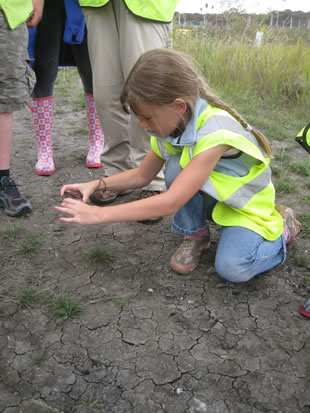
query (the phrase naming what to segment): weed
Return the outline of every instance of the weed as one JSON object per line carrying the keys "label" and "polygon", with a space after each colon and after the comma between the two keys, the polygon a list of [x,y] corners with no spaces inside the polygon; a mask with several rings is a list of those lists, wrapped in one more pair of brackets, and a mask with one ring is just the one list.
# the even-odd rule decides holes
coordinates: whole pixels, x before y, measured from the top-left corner
{"label": "weed", "polygon": [[22,308],[31,308],[31,304],[32,304],[39,301],[41,297],[41,293],[36,290],[32,288],[26,288],[18,292],[17,297],[19,305]]}
{"label": "weed", "polygon": [[117,300],[116,303],[122,310],[128,303],[128,301],[124,299],[121,298]]}
{"label": "weed", "polygon": [[40,352],[34,355],[31,360],[31,364],[37,366],[38,366],[42,363],[44,354],[43,350],[42,352]]}
{"label": "weed", "polygon": [[68,230],[69,226],[67,224],[63,223],[61,223],[55,230],[55,232],[63,232]]}
{"label": "weed", "polygon": [[85,107],[85,103],[84,92],[82,91],[81,90],[75,101],[73,102],[79,107],[77,108]]}
{"label": "weed", "polygon": [[279,178],[283,175],[283,171],[282,168],[277,167],[273,166],[271,166],[271,170],[273,175],[278,178]]}
{"label": "weed", "polygon": [[308,283],[309,281],[310,283],[310,278],[309,274],[304,274],[303,279],[304,277],[304,281]]}
{"label": "weed", "polygon": [[89,399],[84,402],[84,406],[87,407],[91,407],[95,406],[98,402],[98,400],[90,398],[91,399]]}
{"label": "weed", "polygon": [[286,153],[284,149],[283,149],[280,154],[275,154],[274,157],[275,160],[285,164],[289,163],[291,159],[290,156]]}
{"label": "weed", "polygon": [[79,129],[75,129],[73,132],[74,135],[87,135],[89,132],[87,128],[77,128]]}
{"label": "weed", "polygon": [[296,189],[296,184],[292,182],[289,178],[281,178],[277,181],[279,182],[276,182],[275,187],[276,192],[281,193],[291,193],[295,191]]}
{"label": "weed", "polygon": [[304,256],[295,256],[294,258],[294,262],[296,266],[302,267],[306,267],[307,268],[309,260],[308,261],[308,257]]}
{"label": "weed", "polygon": [[86,254],[86,258],[89,263],[92,264],[108,264],[112,263],[114,258],[113,253],[101,247],[95,247]]}
{"label": "weed", "polygon": [[68,318],[73,318],[81,314],[84,310],[85,306],[64,294],[61,294],[49,299],[47,303],[49,311],[54,317],[59,318],[67,319]]}
{"label": "weed", "polygon": [[300,200],[300,203],[303,204],[310,204],[310,195],[303,195]]}
{"label": "weed", "polygon": [[81,154],[71,153],[70,156],[71,159],[77,161],[84,161],[85,159],[85,154]]}
{"label": "weed", "polygon": [[16,253],[20,255],[33,255],[37,253],[40,248],[41,244],[41,236],[38,234],[33,234],[19,244],[16,250]]}
{"label": "weed", "polygon": [[298,215],[298,219],[301,223],[303,227],[303,231],[302,234],[307,235],[309,235],[310,233],[310,213],[303,213],[305,214]]}
{"label": "weed", "polygon": [[60,115],[65,114],[65,110],[63,109],[56,109],[55,111],[55,115]]}
{"label": "weed", "polygon": [[289,164],[289,169],[293,172],[295,172],[303,176],[310,176],[310,163],[308,162],[298,162],[296,161]]}
{"label": "weed", "polygon": [[20,232],[23,231],[23,226],[19,224],[14,224],[9,228],[7,229],[2,232],[4,240],[5,239],[15,239]]}

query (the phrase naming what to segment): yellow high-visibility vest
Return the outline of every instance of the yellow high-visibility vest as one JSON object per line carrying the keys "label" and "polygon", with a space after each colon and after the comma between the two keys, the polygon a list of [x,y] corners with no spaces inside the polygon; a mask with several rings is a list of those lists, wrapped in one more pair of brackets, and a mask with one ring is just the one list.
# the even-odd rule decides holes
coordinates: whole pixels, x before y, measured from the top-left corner
{"label": "yellow high-visibility vest", "polygon": [[309,154],[310,152],[310,123],[308,123],[299,133],[295,139]]}
{"label": "yellow high-visibility vest", "polygon": [[220,145],[228,145],[242,152],[240,162],[245,162],[248,166],[244,176],[233,176],[216,169],[225,159],[221,158],[207,180],[200,189],[218,201],[213,210],[212,217],[214,222],[222,226],[239,226],[247,228],[259,234],[265,239],[272,241],[278,238],[283,230],[283,221],[281,215],[275,210],[275,191],[271,180],[270,159],[258,143],[254,135],[245,129],[226,111],[213,107],[209,103],[207,107],[198,117],[196,127],[196,136],[193,144],[178,148],[166,140],[151,135],[151,146],[153,151],[164,160],[168,160],[176,154],[180,154],[180,166],[184,169],[194,157],[207,150]]}
{"label": "yellow high-visibility vest", "polygon": [[[174,12],[176,7],[179,0],[143,0],[145,1],[137,0],[123,0],[127,8],[130,12],[136,16],[150,20],[167,23],[172,21]],[[100,7],[104,6],[110,2],[110,0],[79,0],[80,6],[85,7]]]}
{"label": "yellow high-visibility vest", "polygon": [[2,9],[7,20],[8,24],[11,29],[14,29],[27,20],[31,15],[33,11],[33,7],[32,0],[0,0],[0,9]]}

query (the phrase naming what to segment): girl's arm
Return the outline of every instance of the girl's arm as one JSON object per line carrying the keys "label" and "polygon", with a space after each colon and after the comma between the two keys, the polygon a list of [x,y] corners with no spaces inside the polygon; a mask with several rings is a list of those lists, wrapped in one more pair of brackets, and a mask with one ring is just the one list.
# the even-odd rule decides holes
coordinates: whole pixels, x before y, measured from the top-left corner
{"label": "girl's arm", "polygon": [[83,202],[87,202],[89,197],[95,190],[100,188],[109,191],[113,191],[120,192],[129,189],[134,189],[141,188],[149,184],[156,176],[161,169],[164,163],[164,161],[160,158],[151,150],[150,150],[138,168],[128,170],[128,171],[104,178],[104,183],[97,180],[83,183],[64,185],[60,192],[62,197],[66,191],[67,191],[82,195]]}
{"label": "girl's arm", "polygon": [[[178,211],[200,188],[207,179],[218,161],[228,148],[226,145],[221,145],[200,154],[191,161],[180,173],[170,187],[168,191],[149,198],[120,205],[105,207],[99,207],[91,206],[73,199],[65,199],[60,207],[56,207],[56,209],[72,216],[68,218],[63,217],[60,221],[67,222],[71,222],[83,224],[96,224],[108,222],[133,221],[144,220],[161,216],[166,216],[171,215]],[[111,189],[116,188],[116,183],[113,183],[112,177],[106,182],[114,185]],[[153,160],[154,153],[148,162],[143,167]],[[154,160],[155,163],[159,162]]]}

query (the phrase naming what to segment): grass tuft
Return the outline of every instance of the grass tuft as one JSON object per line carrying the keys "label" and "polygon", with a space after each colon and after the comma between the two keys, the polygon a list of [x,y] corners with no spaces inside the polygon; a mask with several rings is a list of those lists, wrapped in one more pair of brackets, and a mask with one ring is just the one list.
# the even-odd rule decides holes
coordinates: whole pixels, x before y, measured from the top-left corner
{"label": "grass tuft", "polygon": [[298,219],[301,223],[303,227],[302,235],[309,235],[310,233],[310,213],[303,213],[305,214],[298,215]]}
{"label": "grass tuft", "polygon": [[73,318],[81,314],[85,310],[85,305],[82,304],[64,294],[61,294],[49,299],[47,303],[48,308],[51,314],[56,318],[61,318],[65,319],[69,318]]}
{"label": "grass tuft", "polygon": [[19,255],[32,255],[36,254],[39,250],[41,245],[41,236],[38,234],[33,234],[19,244],[15,252]]}
{"label": "grass tuft", "polygon": [[15,239],[19,233],[23,231],[23,226],[19,224],[14,224],[9,228],[7,229],[2,231],[3,237],[5,239]]}
{"label": "grass tuft", "polygon": [[89,263],[92,264],[111,264],[113,261],[114,257],[113,253],[102,247],[95,247],[86,254],[86,258]]}
{"label": "grass tuft", "polygon": [[31,305],[37,302],[41,299],[41,293],[36,290],[32,288],[26,288],[20,291],[19,291],[17,295],[18,303],[21,308],[31,308]]}
{"label": "grass tuft", "polygon": [[308,267],[308,263],[309,263],[308,257],[304,256],[295,256],[294,258],[294,262],[296,266],[300,267],[304,267],[306,268]]}
{"label": "grass tuft", "polygon": [[280,178],[275,184],[275,189],[277,193],[290,193],[295,192],[296,188],[296,184],[292,182],[289,178]]}

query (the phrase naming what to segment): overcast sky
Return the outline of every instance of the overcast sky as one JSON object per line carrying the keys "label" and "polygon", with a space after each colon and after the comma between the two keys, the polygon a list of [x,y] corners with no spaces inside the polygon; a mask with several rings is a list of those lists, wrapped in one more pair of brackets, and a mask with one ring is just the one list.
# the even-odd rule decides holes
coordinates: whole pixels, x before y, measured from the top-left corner
{"label": "overcast sky", "polygon": [[[260,13],[267,12],[273,10],[280,10],[290,9],[294,11],[300,10],[306,12],[310,12],[310,0],[241,0],[227,0],[226,4],[230,2],[232,3],[235,1],[242,6],[243,9],[248,12],[253,12]],[[219,0],[180,0],[176,10],[182,13],[190,13],[201,12],[200,8],[202,8],[204,12],[210,13],[215,12],[221,12],[225,10],[225,8],[220,8],[219,5],[222,2]],[[205,8],[206,3],[208,4],[208,8]]]}

